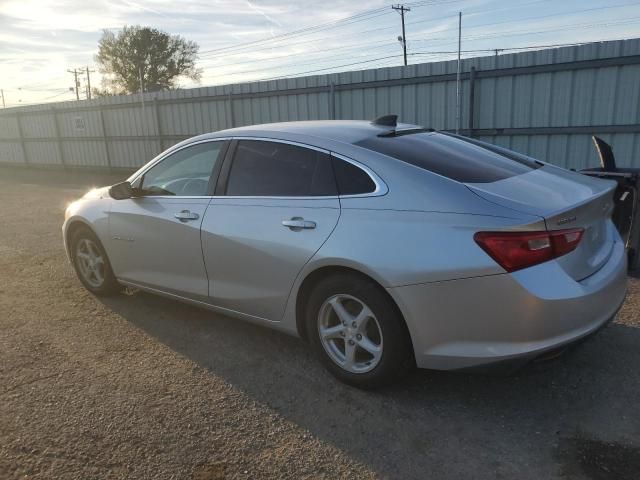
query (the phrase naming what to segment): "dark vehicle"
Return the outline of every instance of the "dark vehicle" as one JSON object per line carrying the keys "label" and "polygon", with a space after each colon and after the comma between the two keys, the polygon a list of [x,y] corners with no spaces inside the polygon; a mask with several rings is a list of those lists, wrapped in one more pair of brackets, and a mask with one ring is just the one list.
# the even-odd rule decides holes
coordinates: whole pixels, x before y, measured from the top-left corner
{"label": "dark vehicle", "polygon": [[598,137],[594,136],[592,138],[600,159],[601,167],[581,170],[583,174],[616,181],[618,186],[614,195],[615,207],[612,219],[625,243],[629,257],[628,263],[630,272],[640,275],[640,168],[623,168],[617,167],[614,155],[611,146]]}

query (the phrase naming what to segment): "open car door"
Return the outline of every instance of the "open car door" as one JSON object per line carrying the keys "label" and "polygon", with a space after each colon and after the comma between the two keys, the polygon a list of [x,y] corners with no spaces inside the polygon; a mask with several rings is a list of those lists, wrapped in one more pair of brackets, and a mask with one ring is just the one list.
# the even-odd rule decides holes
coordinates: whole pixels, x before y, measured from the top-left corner
{"label": "open car door", "polygon": [[640,168],[621,168],[617,167],[613,151],[610,145],[594,135],[592,139],[600,159],[601,168],[596,168],[581,170],[582,174],[616,181],[618,185],[614,194],[614,210],[612,219],[624,241],[629,254],[629,270],[640,273],[640,199],[639,195],[640,187]]}

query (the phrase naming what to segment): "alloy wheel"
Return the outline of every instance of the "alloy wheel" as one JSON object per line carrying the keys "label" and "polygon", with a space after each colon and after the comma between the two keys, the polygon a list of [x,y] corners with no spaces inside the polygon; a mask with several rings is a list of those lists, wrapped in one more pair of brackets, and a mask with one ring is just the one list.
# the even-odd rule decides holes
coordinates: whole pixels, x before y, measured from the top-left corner
{"label": "alloy wheel", "polygon": [[374,369],[381,360],[383,349],[383,340],[382,331],[379,323],[372,311],[364,302],[351,295],[343,294],[338,294],[332,296],[323,303],[318,313],[318,331],[322,345],[332,361],[345,370],[352,373],[365,373]]}
{"label": "alloy wheel", "polygon": [[78,268],[84,280],[91,286],[95,288],[99,288],[104,284],[105,268],[105,261],[97,245],[91,240],[86,238],[82,238],[77,243],[75,255]]}

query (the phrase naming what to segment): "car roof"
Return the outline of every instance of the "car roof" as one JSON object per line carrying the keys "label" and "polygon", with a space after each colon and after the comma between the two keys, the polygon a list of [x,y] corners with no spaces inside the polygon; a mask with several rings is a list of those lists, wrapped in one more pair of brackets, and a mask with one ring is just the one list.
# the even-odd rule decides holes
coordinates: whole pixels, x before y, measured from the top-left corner
{"label": "car roof", "polygon": [[316,138],[353,144],[370,137],[393,130],[422,128],[416,125],[399,123],[395,127],[375,124],[369,121],[359,120],[320,120],[318,121],[300,121],[272,123],[246,126],[219,131],[209,135],[213,137],[226,136],[253,136],[278,137],[284,134],[291,134],[311,136]]}

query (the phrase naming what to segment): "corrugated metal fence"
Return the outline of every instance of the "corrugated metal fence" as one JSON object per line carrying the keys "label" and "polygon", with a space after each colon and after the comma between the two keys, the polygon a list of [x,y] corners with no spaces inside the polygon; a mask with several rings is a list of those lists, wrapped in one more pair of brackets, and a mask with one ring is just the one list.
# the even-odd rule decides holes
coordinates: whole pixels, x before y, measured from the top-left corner
{"label": "corrugated metal fence", "polygon": [[[455,130],[456,61],[396,67],[241,84],[170,91],[8,109],[0,111],[0,164],[42,165],[123,168],[138,167],[169,146],[193,135],[247,124],[312,119],[370,119],[383,114],[397,113],[402,121],[445,130]],[[619,165],[640,167],[640,39],[634,39],[462,60],[462,133],[504,146],[565,167],[580,168],[598,164],[589,136],[596,133],[613,145]]]}

